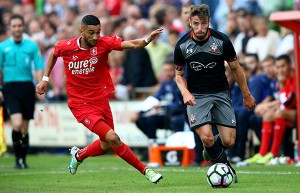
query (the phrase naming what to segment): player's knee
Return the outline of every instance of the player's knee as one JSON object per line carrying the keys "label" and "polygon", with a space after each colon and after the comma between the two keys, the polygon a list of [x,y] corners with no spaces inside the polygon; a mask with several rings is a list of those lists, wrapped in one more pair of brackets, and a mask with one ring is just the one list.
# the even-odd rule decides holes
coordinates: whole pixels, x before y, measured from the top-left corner
{"label": "player's knee", "polygon": [[224,139],[222,142],[223,146],[227,148],[229,148],[233,146],[234,146],[235,142],[235,140],[231,138],[229,139]]}
{"label": "player's knee", "polygon": [[201,139],[203,143],[206,147],[211,147],[214,143],[214,137],[213,136],[205,135],[201,137]]}
{"label": "player's knee", "polygon": [[12,123],[12,127],[15,129],[13,130],[20,131],[22,130],[22,122],[20,121],[15,121],[13,122]]}
{"label": "player's knee", "polygon": [[115,146],[119,146],[121,142],[119,136],[115,133],[109,133],[111,134],[107,134],[105,140],[106,138],[106,140],[110,145],[114,147]]}

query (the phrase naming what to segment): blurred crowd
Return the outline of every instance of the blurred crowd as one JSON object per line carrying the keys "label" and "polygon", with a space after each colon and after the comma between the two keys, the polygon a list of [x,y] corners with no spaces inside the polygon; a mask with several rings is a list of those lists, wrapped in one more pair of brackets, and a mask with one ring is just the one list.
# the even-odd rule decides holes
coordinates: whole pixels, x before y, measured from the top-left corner
{"label": "blurred crowd", "polygon": [[[36,41],[40,47],[45,63],[56,42],[63,39],[79,36],[79,27],[82,16],[89,14],[97,15],[101,22],[101,35],[112,36],[119,36],[125,39],[144,38],[154,29],[160,26],[164,27],[164,32],[154,41],[144,49],[121,52],[111,52],[108,63],[113,81],[117,91],[111,94],[111,99],[118,100],[129,100],[135,98],[135,88],[153,88],[153,92],[167,78],[163,72],[164,63],[172,58],[173,50],[178,39],[190,29],[188,24],[190,5],[198,3],[205,3],[210,7],[211,15],[211,27],[224,33],[230,37],[238,56],[239,61],[243,67],[248,81],[250,90],[255,98],[259,108],[262,103],[266,104],[280,99],[280,89],[286,88],[290,82],[285,80],[293,78],[294,63],[293,59],[294,43],[292,32],[269,21],[269,16],[273,11],[300,10],[300,0],[169,0],[1,0],[0,5],[1,20],[0,25],[0,42],[9,37],[8,20],[10,16],[15,13],[24,15],[26,26],[25,36]],[[273,127],[273,122],[280,116],[285,119],[279,112],[271,108],[256,109],[250,112],[245,111],[240,105],[242,99],[229,72],[228,79],[232,90],[233,104],[235,108],[239,130],[242,133],[237,133],[237,145],[229,154],[233,162],[241,161],[249,156],[245,150],[246,141],[249,140],[248,133],[249,127],[253,130],[260,141],[264,136],[264,122],[271,122]],[[66,100],[64,69],[63,60],[58,60],[50,79],[50,88],[47,93],[47,101],[62,101]],[[280,71],[280,62],[287,63],[289,72]],[[287,120],[286,126],[295,125],[295,120]],[[279,102],[277,110],[284,110],[283,102]],[[273,117],[262,116],[268,111],[273,112]],[[271,158],[278,156],[278,152],[274,151]],[[288,109],[297,109],[289,106]],[[266,156],[267,152],[260,156]]]}
{"label": "blurred crowd", "polygon": [[[14,13],[22,14],[25,18],[26,28],[25,36],[34,40],[39,44],[45,63],[56,42],[62,39],[71,38],[79,35],[79,26],[82,15],[93,14],[100,18],[102,27],[101,34],[109,36],[115,35],[128,39],[145,37],[152,29],[161,26],[165,29],[157,40],[147,46],[145,50],[111,53],[108,64],[111,69],[111,75],[117,91],[111,95],[112,99],[127,100],[137,96],[132,94],[136,88],[153,88],[163,81],[163,63],[173,53],[173,49],[178,39],[189,30],[188,21],[190,4],[197,3],[205,3],[209,5],[211,12],[211,27],[227,34],[233,42],[241,62],[244,63],[244,57],[246,53],[257,53],[260,62],[268,55],[276,56],[285,53],[292,56],[293,52],[293,38],[291,32],[269,23],[268,16],[273,11],[298,9],[299,5],[299,0],[269,0],[265,1],[259,0],[195,0],[191,1],[185,0],[141,0],[137,1],[129,0],[7,0],[2,0],[0,4],[1,21],[0,26],[0,42],[11,36],[7,26],[9,17]],[[64,87],[63,61],[59,60],[50,79],[51,87],[47,93],[47,99],[57,101],[63,100],[67,98]]]}

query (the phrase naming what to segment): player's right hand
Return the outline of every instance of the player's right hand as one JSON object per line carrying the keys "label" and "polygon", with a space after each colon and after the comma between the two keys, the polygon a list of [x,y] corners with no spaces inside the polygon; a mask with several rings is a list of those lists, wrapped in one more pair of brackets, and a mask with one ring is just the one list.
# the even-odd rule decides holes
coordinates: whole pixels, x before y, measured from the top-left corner
{"label": "player's right hand", "polygon": [[185,105],[189,105],[192,106],[196,105],[196,101],[193,95],[189,92],[185,92],[183,95],[183,100]]}
{"label": "player's right hand", "polygon": [[41,81],[36,87],[36,93],[41,95],[44,94],[47,88],[48,84],[49,83],[45,81]]}

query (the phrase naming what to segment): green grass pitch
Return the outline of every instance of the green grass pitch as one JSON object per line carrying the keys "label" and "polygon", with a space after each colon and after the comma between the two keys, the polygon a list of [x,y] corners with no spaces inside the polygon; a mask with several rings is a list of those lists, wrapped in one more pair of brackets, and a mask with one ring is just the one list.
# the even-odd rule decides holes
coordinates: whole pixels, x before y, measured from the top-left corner
{"label": "green grass pitch", "polygon": [[267,166],[260,166],[256,165],[247,167],[235,167],[238,174],[239,183],[233,184],[228,188],[220,189],[214,189],[209,186],[206,180],[206,175],[207,167],[167,167],[155,168],[165,177],[157,184],[153,184],[145,179],[145,177],[121,159],[117,157],[109,155],[95,158],[89,158],[80,166],[76,175],[71,175],[67,169],[70,156],[45,155],[31,155],[27,158],[30,169],[24,170],[19,170],[13,169],[13,156],[0,157],[0,193],[195,193],[216,192],[269,193],[279,192],[282,193],[293,193],[300,192],[300,168],[293,165]]}

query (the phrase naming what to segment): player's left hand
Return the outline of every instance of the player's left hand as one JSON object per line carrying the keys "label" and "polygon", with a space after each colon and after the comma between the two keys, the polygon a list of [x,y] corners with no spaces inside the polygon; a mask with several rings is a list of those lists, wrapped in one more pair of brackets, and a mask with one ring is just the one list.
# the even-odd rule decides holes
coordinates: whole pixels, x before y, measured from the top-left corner
{"label": "player's left hand", "polygon": [[244,96],[243,101],[245,106],[248,110],[248,111],[252,110],[256,105],[256,102],[254,98],[251,94]]}
{"label": "player's left hand", "polygon": [[162,27],[157,29],[153,31],[152,31],[148,38],[147,38],[149,42],[153,41],[159,34],[163,32],[163,28]]}

